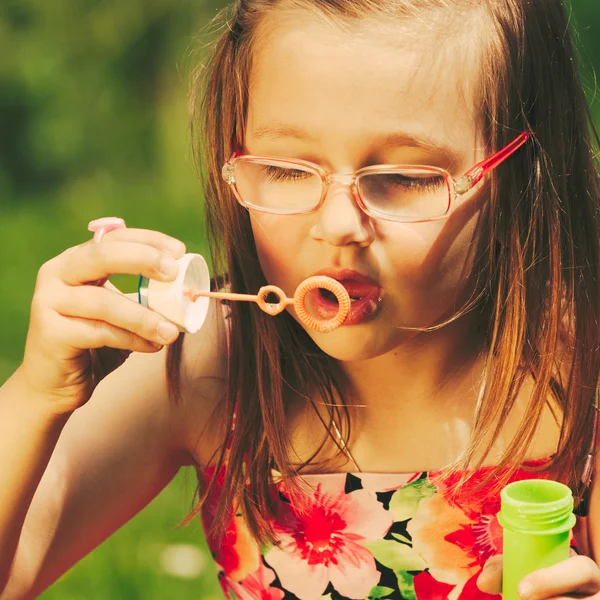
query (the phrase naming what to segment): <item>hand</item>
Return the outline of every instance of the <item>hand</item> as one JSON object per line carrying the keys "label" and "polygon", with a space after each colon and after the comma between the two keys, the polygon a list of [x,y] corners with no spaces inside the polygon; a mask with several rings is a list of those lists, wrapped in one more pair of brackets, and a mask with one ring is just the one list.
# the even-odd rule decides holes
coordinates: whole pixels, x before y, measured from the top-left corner
{"label": "hand", "polygon": [[[185,253],[185,245],[164,234],[148,230],[123,228],[106,233],[98,245],[91,240],[69,249],[45,263],[39,270],[31,306],[31,315],[23,362],[18,373],[36,398],[48,398],[53,414],[67,414],[87,402],[100,380],[121,364],[131,352],[155,352],[177,339],[179,333],[176,326],[158,314],[132,300],[134,295],[123,294],[106,280],[113,274],[139,274],[161,281],[174,281],[177,271],[176,259]],[[161,338],[158,328],[160,323],[172,324],[172,331]],[[163,258],[171,263],[174,270],[168,275],[160,271]]]}
{"label": "hand", "polygon": [[[550,567],[540,569],[526,576],[520,583],[518,589],[520,597],[524,600],[561,600],[571,597],[600,599],[600,569],[592,559],[586,556],[578,555],[571,549],[571,558]],[[491,594],[497,594],[502,592],[502,554],[489,559],[477,581],[477,585],[481,591]]]}

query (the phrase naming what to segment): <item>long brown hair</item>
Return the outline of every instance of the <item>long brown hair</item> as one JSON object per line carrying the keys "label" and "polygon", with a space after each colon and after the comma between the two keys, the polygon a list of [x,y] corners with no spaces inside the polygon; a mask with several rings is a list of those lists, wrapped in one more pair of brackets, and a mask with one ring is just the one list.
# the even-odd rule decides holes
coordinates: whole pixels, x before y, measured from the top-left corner
{"label": "long brown hair", "polygon": [[[336,23],[376,15],[414,18],[428,10],[449,10],[464,15],[474,9],[483,14],[488,33],[481,47],[477,93],[481,103],[485,137],[490,153],[504,146],[520,131],[532,131],[533,142],[498,168],[490,179],[490,198],[480,226],[485,242],[474,272],[476,304],[488,307],[486,386],[476,411],[472,438],[462,458],[446,470],[465,474],[481,465],[496,440],[526,376],[534,376],[534,388],[519,431],[484,484],[492,483],[490,494],[497,493],[524,458],[549,398],[560,409],[562,422],[559,443],[550,467],[556,479],[566,482],[579,498],[582,468],[592,442],[595,392],[599,375],[600,269],[599,184],[590,135],[598,141],[577,72],[565,9],[561,0],[480,0],[471,2],[448,0],[238,0],[225,16],[225,26],[207,63],[197,71],[191,93],[191,132],[197,161],[204,173],[207,222],[215,273],[225,273],[234,292],[253,293],[266,282],[259,263],[247,212],[236,203],[221,176],[221,168],[234,146],[243,147],[253,46],[262,20],[282,7],[308,9]],[[231,346],[228,371],[228,391],[219,412],[226,417],[229,432],[235,407],[238,421],[230,439],[226,474],[214,525],[221,532],[233,506],[239,506],[253,534],[259,539],[274,538],[267,516],[273,512],[271,489],[273,467],[289,480],[298,472],[288,462],[290,434],[286,426],[286,398],[290,389],[310,397],[311,389],[330,401],[328,431],[331,420],[341,423],[346,441],[349,437],[349,418],[334,360],[322,352],[289,314],[271,318],[245,303],[233,303],[231,310]],[[172,397],[178,396],[181,339],[168,350],[168,372]],[[188,518],[195,516],[215,479],[202,487],[200,503]],[[217,473],[224,458],[224,446],[217,459]]]}

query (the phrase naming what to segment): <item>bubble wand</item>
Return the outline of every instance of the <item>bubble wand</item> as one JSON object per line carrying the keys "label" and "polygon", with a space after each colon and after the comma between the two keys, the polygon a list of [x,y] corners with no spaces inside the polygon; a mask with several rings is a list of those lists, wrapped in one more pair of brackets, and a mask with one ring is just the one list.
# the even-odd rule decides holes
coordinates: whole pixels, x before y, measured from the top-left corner
{"label": "bubble wand", "polygon": [[[331,332],[342,324],[348,315],[351,304],[349,294],[341,283],[332,278],[324,276],[315,276],[307,278],[296,289],[292,298],[288,298],[281,288],[271,285],[261,287],[256,295],[210,291],[210,277],[208,267],[203,257],[199,254],[189,253],[178,259],[179,271],[175,280],[170,282],[157,281],[141,276],[138,285],[138,302],[170,319],[183,331],[194,333],[200,329],[208,312],[210,298],[254,302],[266,313],[272,316],[279,314],[288,306],[293,306],[300,321],[308,327],[322,333]],[[324,289],[333,293],[338,301],[338,312],[331,319],[322,319],[312,316],[308,311],[305,304],[308,293],[317,289]],[[122,218],[106,217],[90,222],[87,229],[94,232],[94,243],[99,243],[105,233],[112,230],[127,227]],[[272,294],[277,297],[277,302],[271,302],[266,299]]]}

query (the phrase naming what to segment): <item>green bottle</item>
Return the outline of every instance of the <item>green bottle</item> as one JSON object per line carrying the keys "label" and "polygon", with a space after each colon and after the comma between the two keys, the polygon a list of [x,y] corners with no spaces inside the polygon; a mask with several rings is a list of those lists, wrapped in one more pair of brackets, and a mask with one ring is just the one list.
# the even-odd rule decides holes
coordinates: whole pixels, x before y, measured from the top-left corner
{"label": "green bottle", "polygon": [[501,508],[497,518],[503,529],[503,600],[519,600],[517,589],[519,583],[528,574],[538,569],[550,566],[567,559],[569,555],[570,532],[576,521],[573,511],[573,498],[570,488],[556,481],[540,479],[531,479],[509,483],[501,492]]}

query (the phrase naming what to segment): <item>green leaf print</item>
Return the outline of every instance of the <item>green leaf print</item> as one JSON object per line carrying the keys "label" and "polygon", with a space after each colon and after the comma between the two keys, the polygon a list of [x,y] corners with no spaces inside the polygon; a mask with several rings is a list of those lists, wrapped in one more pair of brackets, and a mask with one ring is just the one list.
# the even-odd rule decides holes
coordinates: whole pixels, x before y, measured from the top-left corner
{"label": "green leaf print", "polygon": [[266,556],[267,553],[273,548],[273,544],[269,542],[265,543],[260,544],[260,551],[262,556]]}
{"label": "green leaf print", "polygon": [[400,571],[396,573],[398,584],[398,588],[401,595],[403,599],[408,600],[417,600],[417,598],[413,583],[414,575],[406,572],[407,571]]}
{"label": "green leaf print", "polygon": [[393,515],[395,521],[404,521],[414,516],[416,512],[419,501],[423,498],[430,497],[437,493],[437,488],[426,479],[419,479],[398,489],[391,498],[389,505],[389,510]]}
{"label": "green leaf print", "polygon": [[230,586],[227,586],[227,591],[231,599],[232,600],[238,600],[238,596],[235,593],[231,588]]}
{"label": "green leaf print", "polygon": [[403,598],[407,600],[417,600],[414,589],[413,580],[413,575],[407,572],[418,572],[426,569],[426,564],[419,554],[409,545],[397,541],[381,539],[373,542],[363,543],[372,553],[378,562],[394,571],[398,581],[398,587]]}
{"label": "green leaf print", "polygon": [[371,591],[368,596],[368,600],[377,600],[384,599],[395,591],[391,588],[377,585]]}
{"label": "green leaf print", "polygon": [[390,540],[381,539],[373,542],[363,542],[364,546],[370,550],[377,561],[397,573],[401,571],[417,571],[426,569],[426,564],[419,554],[411,547],[405,544]]}
{"label": "green leaf print", "polygon": [[411,540],[407,537],[401,534],[397,533],[391,533],[391,536],[397,540],[401,543],[408,544],[406,545],[412,546],[412,544]]}

